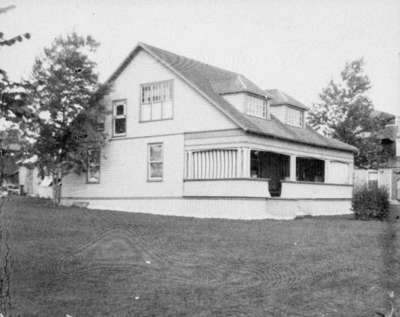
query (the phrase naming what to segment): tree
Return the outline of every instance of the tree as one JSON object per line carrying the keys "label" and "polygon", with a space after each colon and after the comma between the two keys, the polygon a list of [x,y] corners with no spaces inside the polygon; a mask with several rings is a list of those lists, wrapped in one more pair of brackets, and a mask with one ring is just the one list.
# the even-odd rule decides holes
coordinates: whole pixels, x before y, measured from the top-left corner
{"label": "tree", "polygon": [[61,186],[63,177],[69,173],[74,172],[79,173],[88,169],[88,151],[92,148],[98,148],[104,145],[106,136],[99,128],[99,121],[105,116],[105,108],[101,100],[109,90],[108,85],[100,85],[95,70],[96,64],[90,57],[96,50],[99,44],[90,36],[82,37],[74,33],[56,38],[50,47],[44,49],[44,55],[34,62],[31,85],[32,102],[31,106],[38,115],[32,122],[27,137],[33,140],[28,153],[37,157],[36,165],[43,174],[51,175],[53,179],[54,199],[59,204],[61,196]]}
{"label": "tree", "polygon": [[319,95],[320,102],[313,105],[308,117],[308,123],[314,128],[326,136],[331,137],[352,145],[358,148],[359,152],[355,157],[355,165],[359,167],[371,168],[377,167],[387,159],[383,153],[378,134],[385,126],[388,122],[388,118],[380,115],[376,115],[371,101],[366,94],[371,87],[369,77],[365,74],[364,67],[364,60],[361,58],[347,63],[340,75],[340,81],[336,82],[331,80]]}
{"label": "tree", "polygon": [[[0,186],[3,182],[3,172],[6,162],[14,159],[8,150],[9,145],[16,142],[18,139],[20,129],[23,128],[23,122],[22,117],[26,117],[29,116],[29,110],[26,106],[27,91],[26,88],[27,83],[22,82],[20,83],[10,81],[5,70],[0,68]],[[24,40],[30,38],[30,34],[26,33],[12,36],[7,38],[2,31],[0,33],[0,48],[13,45]],[[0,14],[3,14],[15,8],[14,4],[9,6],[0,8]]]}
{"label": "tree", "polygon": [[[23,122],[22,117],[26,115],[25,101],[27,96],[24,84],[12,82],[8,79],[6,71],[0,68],[0,186],[3,182],[3,173],[6,163],[14,159],[7,150],[8,144],[18,138],[20,125],[17,122]],[[12,307],[11,294],[11,270],[10,266],[11,260],[11,251],[9,243],[9,234],[10,222],[7,218],[4,208],[5,199],[0,200],[0,313],[4,316],[10,316]],[[6,38],[3,32],[0,32],[0,48],[7,46],[11,46],[25,39],[30,39],[30,34],[17,35],[10,38]],[[0,14],[3,14],[15,8],[15,6],[0,7]]]}

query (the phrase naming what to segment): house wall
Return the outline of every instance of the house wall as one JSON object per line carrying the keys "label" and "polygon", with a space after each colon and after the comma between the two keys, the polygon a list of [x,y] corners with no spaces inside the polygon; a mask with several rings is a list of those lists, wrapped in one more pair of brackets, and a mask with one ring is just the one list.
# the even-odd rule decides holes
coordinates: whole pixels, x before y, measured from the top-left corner
{"label": "house wall", "polygon": [[[183,134],[149,137],[112,140],[102,149],[101,161],[100,180],[99,184],[86,184],[86,175],[81,175],[71,174],[65,177],[63,184],[63,197],[100,197],[104,198],[153,197],[157,196],[170,197],[182,196],[183,162]],[[147,172],[147,149],[148,143],[163,143],[163,181],[148,181]]]}
{"label": "house wall", "polygon": [[182,197],[170,198],[156,197],[152,199],[139,198],[133,199],[88,199],[74,200],[64,199],[63,203],[67,205],[73,203],[77,203],[82,202],[82,204],[94,209],[105,209],[166,215],[183,216],[205,218],[250,219],[294,219],[295,217],[309,215],[330,215],[347,214],[351,213],[351,199],[322,199],[318,200],[304,199],[291,199],[226,197],[200,197],[180,198]]}
{"label": "house wall", "polygon": [[264,179],[225,179],[203,180],[185,180],[184,185],[184,196],[209,197],[254,197],[263,198],[270,197],[268,186],[268,180]]}
{"label": "house wall", "polygon": [[302,182],[290,182],[282,181],[282,192],[281,197],[288,198],[324,198],[322,199],[331,198],[336,198],[351,199],[352,195],[353,185],[331,184],[322,183]]}
{"label": "house wall", "polygon": [[233,94],[227,94],[223,95],[223,98],[233,105],[236,108],[241,112],[244,113],[246,109],[245,108],[246,94],[244,93],[237,93]]}
{"label": "house wall", "polygon": [[[62,197],[67,198],[111,198],[124,199],[128,198],[179,197],[183,196],[183,184],[184,132],[236,128],[236,126],[219,111],[189,86],[180,78],[145,52],[140,50],[132,61],[116,80],[112,92],[105,99],[108,109],[112,109],[112,100],[126,99],[127,108],[127,136],[111,138],[102,151],[100,177],[100,184],[87,184],[85,175],[70,174],[63,179]],[[173,119],[149,122],[140,122],[140,107],[139,103],[140,95],[140,84],[173,79]],[[147,143],[163,142],[164,168],[163,182],[148,182],[147,177]],[[112,125],[112,115],[107,115],[105,122],[105,131],[111,137]],[[206,118],[206,120],[199,120],[199,118]]]}

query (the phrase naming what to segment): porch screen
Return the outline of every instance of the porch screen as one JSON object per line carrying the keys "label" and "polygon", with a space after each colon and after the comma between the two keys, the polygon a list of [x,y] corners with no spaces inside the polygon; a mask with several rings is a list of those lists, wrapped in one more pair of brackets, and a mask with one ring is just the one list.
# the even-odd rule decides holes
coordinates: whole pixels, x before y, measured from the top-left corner
{"label": "porch screen", "polygon": [[236,149],[215,149],[211,150],[197,151],[191,153],[191,157],[188,155],[186,164],[187,168],[187,177],[195,179],[208,179],[229,178],[233,178],[237,177],[237,170],[238,158]]}
{"label": "porch screen", "polygon": [[324,172],[325,174],[325,162],[322,160],[311,158],[296,157],[296,177],[298,181],[322,182],[324,182],[325,177]]}

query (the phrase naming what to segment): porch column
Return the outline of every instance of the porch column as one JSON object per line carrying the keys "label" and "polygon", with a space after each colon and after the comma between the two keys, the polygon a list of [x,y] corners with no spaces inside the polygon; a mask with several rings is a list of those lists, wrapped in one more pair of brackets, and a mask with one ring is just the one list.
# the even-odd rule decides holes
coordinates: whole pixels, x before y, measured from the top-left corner
{"label": "porch column", "polygon": [[290,155],[290,181],[296,181],[296,155]]}
{"label": "porch column", "polygon": [[330,178],[329,171],[330,160],[324,160],[324,183],[328,183],[330,182]]}
{"label": "porch column", "polygon": [[242,148],[241,154],[241,164],[242,168],[241,173],[241,177],[246,178],[250,178],[250,149],[248,148]]}

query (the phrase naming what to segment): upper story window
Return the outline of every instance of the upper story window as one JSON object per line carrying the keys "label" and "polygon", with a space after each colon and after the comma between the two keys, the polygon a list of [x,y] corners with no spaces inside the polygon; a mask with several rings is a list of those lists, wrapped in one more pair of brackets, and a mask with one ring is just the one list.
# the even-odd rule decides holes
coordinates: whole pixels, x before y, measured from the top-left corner
{"label": "upper story window", "polygon": [[126,100],[120,100],[116,101],[113,101],[113,117],[112,124],[113,136],[122,136],[126,134],[126,111],[127,105]]}
{"label": "upper story window", "polygon": [[287,107],[286,114],[286,124],[298,127],[303,127],[304,125],[304,112],[293,108]]}
{"label": "upper story window", "polygon": [[171,119],[173,118],[173,83],[172,79],[167,81],[163,81],[151,83],[143,84],[140,87],[140,121],[151,121]]}
{"label": "upper story window", "polygon": [[267,101],[264,99],[259,98],[252,96],[247,96],[246,99],[246,104],[245,111],[246,109],[246,114],[254,116],[265,119],[267,119]]}

